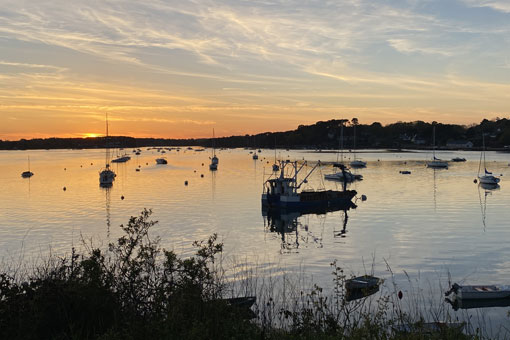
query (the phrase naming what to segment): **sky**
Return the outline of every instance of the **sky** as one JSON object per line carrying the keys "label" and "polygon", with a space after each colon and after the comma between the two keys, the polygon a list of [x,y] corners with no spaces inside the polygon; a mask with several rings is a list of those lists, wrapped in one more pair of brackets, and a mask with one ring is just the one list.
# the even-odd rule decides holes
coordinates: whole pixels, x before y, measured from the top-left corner
{"label": "sky", "polygon": [[217,137],[294,129],[301,124],[312,124],[321,120],[358,117],[360,124],[419,120],[461,124],[479,123],[483,118],[509,117],[510,108],[510,0],[224,0],[170,0],[166,1],[144,0],[0,0],[0,139],[95,136],[105,134],[105,116],[108,112],[110,135],[175,138],[211,137],[213,128]]}

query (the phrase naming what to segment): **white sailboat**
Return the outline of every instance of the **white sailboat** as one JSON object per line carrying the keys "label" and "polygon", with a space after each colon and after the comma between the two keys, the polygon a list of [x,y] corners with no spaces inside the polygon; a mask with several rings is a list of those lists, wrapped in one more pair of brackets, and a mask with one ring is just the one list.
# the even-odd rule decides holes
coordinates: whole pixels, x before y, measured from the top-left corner
{"label": "white sailboat", "polygon": [[365,168],[367,165],[367,163],[361,160],[357,159],[356,158],[356,125],[354,125],[358,123],[353,123],[353,129],[354,133],[353,140],[353,161],[350,162],[350,166],[353,168]]}
{"label": "white sailboat", "polygon": [[440,159],[436,158],[435,153],[435,147],[436,149],[435,142],[435,126],[433,126],[433,159],[427,163],[427,167],[430,168],[444,168],[442,169],[448,168],[448,164],[447,162]]}
{"label": "white sailboat", "polygon": [[330,174],[325,174],[324,177],[325,179],[329,180],[345,182],[352,182],[356,180],[361,180],[363,175],[355,174],[351,173],[343,164],[343,122],[341,126],[340,145],[340,162],[338,156],[337,152],[337,161],[333,166],[336,171]]}
{"label": "white sailboat", "polygon": [[217,170],[218,166],[219,160],[215,153],[215,132],[213,127],[213,132],[212,149],[212,153],[211,162],[209,166],[210,170],[213,171]]}
{"label": "white sailboat", "polygon": [[[500,178],[495,176],[490,172],[488,171],[486,166],[485,149],[485,145],[484,134],[482,134],[482,142],[483,146],[479,164],[478,177],[480,183],[482,184],[495,185],[499,183],[500,182]],[[484,174],[482,175],[480,174],[482,162],[482,157],[483,159]]]}
{"label": "white sailboat", "polygon": [[107,187],[112,185],[116,175],[114,171],[110,169],[110,163],[109,165],[110,159],[109,151],[108,128],[108,117],[106,113],[106,137],[105,160],[105,167],[101,170],[99,174],[99,178],[100,186],[104,186]]}
{"label": "white sailboat", "polygon": [[28,169],[29,170],[22,172],[21,176],[24,178],[29,178],[34,175],[33,172],[30,171],[30,159],[28,155]]}

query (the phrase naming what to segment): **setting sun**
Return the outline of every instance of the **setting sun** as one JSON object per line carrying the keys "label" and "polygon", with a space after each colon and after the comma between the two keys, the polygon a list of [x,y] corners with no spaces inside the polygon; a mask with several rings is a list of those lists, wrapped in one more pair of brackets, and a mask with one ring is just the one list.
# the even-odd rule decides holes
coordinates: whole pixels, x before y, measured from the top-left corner
{"label": "setting sun", "polygon": [[83,138],[93,138],[102,136],[101,134],[93,133],[85,133],[83,136]]}

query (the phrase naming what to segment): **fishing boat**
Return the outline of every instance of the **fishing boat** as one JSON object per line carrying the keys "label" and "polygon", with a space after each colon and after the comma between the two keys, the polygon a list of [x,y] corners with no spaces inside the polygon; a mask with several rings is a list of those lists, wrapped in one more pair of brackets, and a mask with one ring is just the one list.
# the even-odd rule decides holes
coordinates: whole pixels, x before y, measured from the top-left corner
{"label": "fishing boat", "polygon": [[30,159],[28,155],[28,170],[23,172],[22,171],[21,177],[24,178],[29,178],[33,176],[34,175],[33,172],[30,171]]}
{"label": "fishing boat", "polygon": [[[485,147],[485,143],[484,134],[482,134],[482,145],[483,143],[482,152],[480,158],[478,173],[478,179],[481,184],[493,185],[497,185],[500,181],[500,178],[493,175],[493,173],[488,171],[486,166]],[[484,174],[482,175],[480,174],[482,165],[482,161],[483,159]]]}
{"label": "fishing boat", "polygon": [[471,300],[475,300],[479,299],[481,300],[498,299],[510,299],[510,285],[464,285],[462,286],[455,283],[451,286],[450,290],[445,293],[446,297],[453,293],[455,299]]}
{"label": "fishing boat", "polygon": [[213,127],[213,132],[212,149],[212,153],[211,162],[209,166],[210,170],[214,171],[217,170],[218,166],[219,160],[215,153],[215,134],[214,129]]}
{"label": "fishing boat", "polygon": [[168,163],[166,159],[164,158],[157,158],[156,161],[156,163],[161,165],[166,164]]}
{"label": "fishing boat", "polygon": [[[274,173],[264,182],[264,187],[262,197],[262,206],[268,208],[299,209],[308,209],[314,207],[329,207],[338,204],[347,204],[358,193],[354,190],[346,190],[346,184],[344,181],[344,191],[326,190],[307,190],[299,191],[302,185],[307,182],[308,177],[312,174],[314,170],[321,166],[320,160],[298,184],[298,175],[307,163],[305,162],[298,167],[298,162],[280,161],[280,172],[279,176]],[[289,167],[289,176],[284,175]]]}
{"label": "fishing boat", "polygon": [[435,153],[435,147],[436,149],[435,142],[435,126],[433,126],[433,159],[427,163],[427,167],[430,168],[438,168],[447,169],[448,167],[448,163],[438,158],[436,158]]}
{"label": "fishing boat", "polygon": [[115,180],[116,175],[114,171],[110,169],[110,165],[109,142],[108,137],[109,139],[108,122],[108,116],[106,113],[106,136],[105,159],[105,167],[100,171],[99,176],[99,180],[100,186],[102,186],[107,187],[112,185],[114,180]]}

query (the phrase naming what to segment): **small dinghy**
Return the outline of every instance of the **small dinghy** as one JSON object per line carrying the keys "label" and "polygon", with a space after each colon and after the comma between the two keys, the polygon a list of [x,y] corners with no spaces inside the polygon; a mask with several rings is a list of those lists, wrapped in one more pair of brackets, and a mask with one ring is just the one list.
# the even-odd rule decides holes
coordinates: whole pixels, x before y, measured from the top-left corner
{"label": "small dinghy", "polygon": [[375,287],[366,288],[362,289],[346,289],[345,300],[348,302],[360,299],[365,298],[379,292],[379,286],[375,286]]}
{"label": "small dinghy", "polygon": [[353,290],[372,289],[379,286],[380,282],[380,279],[376,277],[368,275],[367,275],[356,277],[349,279],[348,278],[345,282],[345,288],[348,290]]}
{"label": "small dinghy", "polygon": [[463,299],[467,300],[474,299],[481,299],[485,300],[490,299],[505,299],[510,298],[510,286],[506,285],[471,285],[461,286],[455,283],[454,283],[449,291],[444,294],[448,296],[453,292],[456,299]]}

